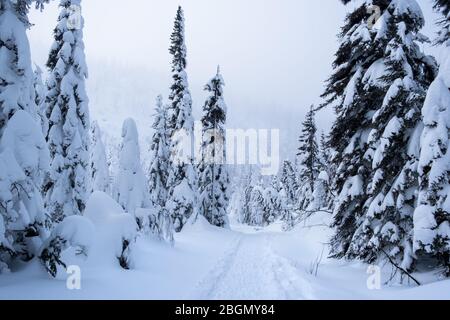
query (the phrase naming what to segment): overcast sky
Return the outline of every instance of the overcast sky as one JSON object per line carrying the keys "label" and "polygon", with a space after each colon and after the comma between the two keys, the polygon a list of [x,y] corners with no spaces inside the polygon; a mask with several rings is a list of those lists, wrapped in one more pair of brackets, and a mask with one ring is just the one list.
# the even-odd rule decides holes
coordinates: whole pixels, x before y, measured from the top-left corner
{"label": "overcast sky", "polygon": [[[137,117],[147,109],[151,110],[157,93],[167,94],[170,83],[170,57],[168,53],[169,39],[177,7],[180,3],[185,10],[188,57],[188,73],[194,100],[195,114],[198,115],[205,97],[202,87],[215,74],[216,66],[220,64],[226,84],[225,96],[229,109],[229,127],[259,127],[283,129],[283,143],[294,145],[304,114],[312,103],[319,103],[324,81],[330,75],[333,56],[338,46],[336,36],[346,14],[350,9],[337,0],[167,0],[83,0],[83,14],[85,18],[85,41],[90,73],[89,83],[93,118],[102,117],[102,125],[116,129],[125,116]],[[34,62],[44,65],[52,40],[52,33],[58,13],[57,0],[42,13],[33,11],[30,18],[35,25],[30,32]],[[431,9],[431,0],[419,0],[428,19],[425,34],[433,36],[433,23],[436,18]],[[318,120],[321,127],[327,128],[333,120],[332,109],[321,113]],[[104,114],[112,103],[119,111],[110,117]],[[105,97],[105,95],[118,95],[122,86],[125,93],[121,98]],[[106,71],[104,66],[117,71]],[[110,86],[109,91],[104,86]]]}

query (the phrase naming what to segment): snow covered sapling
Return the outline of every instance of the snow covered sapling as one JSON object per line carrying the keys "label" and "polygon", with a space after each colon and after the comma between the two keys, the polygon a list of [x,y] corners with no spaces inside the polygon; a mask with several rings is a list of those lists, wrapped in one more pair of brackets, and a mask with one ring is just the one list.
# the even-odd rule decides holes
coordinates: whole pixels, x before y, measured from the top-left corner
{"label": "snow covered sapling", "polygon": [[217,73],[204,88],[210,95],[206,101],[203,110],[203,116],[201,120],[203,129],[201,150],[202,160],[199,167],[200,212],[211,224],[220,227],[226,227],[228,224],[227,212],[229,200],[229,176],[226,163],[226,155],[225,127],[227,108],[223,96],[223,87],[225,84],[218,67]]}
{"label": "snow covered sapling", "polygon": [[71,247],[75,248],[76,252],[76,255],[86,257],[88,256],[90,248],[92,245],[94,233],[94,227],[91,221],[85,217],[77,216],[71,216],[66,218],[54,228],[50,236],[42,246],[39,258],[45,267],[50,276],[57,277],[59,267],[67,268],[66,264],[62,260],[62,254]]}
{"label": "snow covered sapling", "polygon": [[54,32],[54,41],[47,64],[50,74],[47,83],[48,88],[46,100],[46,111],[49,122],[49,129],[47,137],[52,161],[51,166],[51,173],[45,187],[47,206],[53,221],[57,223],[63,220],[65,216],[80,215],[84,210],[87,196],[89,157],[88,149],[89,141],[89,119],[88,100],[85,87],[85,80],[87,76],[87,69],[84,52],[83,33],[83,20],[80,16],[79,28],[72,28],[69,20],[72,14],[72,6],[79,6],[82,0],[61,0],[60,4],[61,12],[58,18],[58,23]]}
{"label": "snow covered sapling", "polygon": [[[176,232],[180,232],[186,222],[197,210],[198,193],[196,172],[193,166],[192,151],[190,146],[186,146],[184,140],[180,139],[180,135],[192,137],[193,133],[192,101],[188,85],[186,66],[185,23],[183,10],[179,6],[175,20],[174,28],[171,38],[171,45],[169,50],[173,57],[172,62],[172,74],[173,82],[169,98],[170,102],[169,117],[169,122],[168,126],[171,145],[170,146],[171,158],[169,172],[169,200],[167,206],[171,212]],[[187,159],[177,159],[177,155],[181,152],[188,153]]]}
{"label": "snow covered sapling", "polygon": [[107,193],[109,192],[109,186],[110,180],[109,171],[104,143],[103,143],[101,131],[97,122],[95,121],[91,124],[90,141],[90,160],[89,164],[90,176],[90,195],[95,191],[101,191]]}
{"label": "snow covered sapling", "polygon": [[[144,174],[141,163],[139,140],[137,128],[133,119],[126,119],[123,124],[122,133],[122,141],[119,153],[119,171],[116,178],[115,187],[115,198],[125,211],[134,216],[137,208],[147,208],[149,205],[148,193],[145,175]],[[140,228],[143,228],[144,226],[142,221],[138,221]]]}

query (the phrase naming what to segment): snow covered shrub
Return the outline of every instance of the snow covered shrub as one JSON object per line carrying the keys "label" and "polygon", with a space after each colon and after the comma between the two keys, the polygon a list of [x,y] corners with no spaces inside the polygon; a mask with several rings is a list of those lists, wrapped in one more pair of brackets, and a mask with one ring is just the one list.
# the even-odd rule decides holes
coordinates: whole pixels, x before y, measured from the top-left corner
{"label": "snow covered shrub", "polygon": [[76,249],[76,254],[80,256],[88,257],[89,251],[92,245],[95,231],[93,224],[89,219],[79,216],[71,216],[66,218],[54,228],[50,236],[42,246],[39,258],[45,267],[50,276],[57,277],[59,267],[67,268],[66,264],[61,260],[63,252],[72,247]]}
{"label": "snow covered shrub", "polygon": [[125,213],[120,205],[105,193],[97,191],[93,193],[87,203],[84,216],[92,221],[95,227],[96,232],[95,243],[92,254],[93,258],[97,259],[98,264],[105,264],[110,265],[116,263],[120,265],[123,269],[129,269],[133,267],[133,249],[138,233],[138,227],[135,217],[129,213]]}

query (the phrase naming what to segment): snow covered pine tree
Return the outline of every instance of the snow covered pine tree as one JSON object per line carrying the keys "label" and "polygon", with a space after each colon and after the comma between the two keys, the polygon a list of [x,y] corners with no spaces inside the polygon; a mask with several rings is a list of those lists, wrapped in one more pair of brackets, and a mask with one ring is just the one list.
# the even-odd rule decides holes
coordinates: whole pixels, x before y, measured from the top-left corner
{"label": "snow covered pine tree", "polygon": [[300,210],[309,210],[309,207],[313,199],[315,181],[319,173],[319,151],[316,134],[317,134],[317,129],[314,118],[315,114],[314,108],[312,105],[310,111],[307,113],[305,121],[303,123],[302,132],[299,140],[300,146],[299,145],[298,155],[300,159],[299,179],[301,184],[300,187],[299,202]]}
{"label": "snow covered pine tree", "polygon": [[169,117],[169,135],[171,143],[170,149],[171,155],[169,173],[169,200],[166,206],[171,212],[176,232],[180,232],[187,221],[191,216],[197,212],[197,206],[198,196],[196,170],[194,169],[192,156],[193,154],[192,142],[193,132],[192,101],[188,85],[187,75],[185,70],[187,65],[186,56],[185,33],[185,23],[183,9],[179,6],[175,20],[174,28],[171,38],[171,46],[169,50],[173,57],[172,63],[173,83],[171,87]]}
{"label": "snow covered pine tree", "polygon": [[439,24],[441,28],[436,43],[444,45],[440,70],[439,74],[429,88],[422,112],[423,120],[425,126],[422,136],[419,168],[420,184],[419,205],[414,214],[414,252],[436,258],[440,265],[444,266],[446,275],[450,277],[450,140],[449,136],[450,128],[450,0],[435,0],[435,8],[444,15]]}
{"label": "snow covered pine tree", "polygon": [[228,227],[228,217],[227,212],[229,200],[229,176],[226,163],[226,143],[225,130],[224,126],[226,121],[227,107],[223,98],[223,87],[225,84],[218,67],[216,76],[205,86],[205,90],[210,93],[203,108],[202,127],[202,143],[201,150],[202,160],[199,166],[200,213],[214,226],[223,227]]}
{"label": "snow covered pine tree", "polygon": [[60,4],[61,12],[58,18],[58,23],[54,33],[55,40],[51,49],[47,65],[50,75],[47,83],[48,89],[46,100],[46,111],[49,122],[49,130],[47,136],[51,157],[51,172],[45,187],[47,209],[55,223],[61,222],[66,216],[79,215],[83,212],[86,203],[89,159],[88,147],[89,141],[89,119],[88,100],[85,87],[85,80],[87,76],[87,69],[84,52],[83,33],[83,18],[79,16],[78,26],[69,23],[73,13],[73,6],[79,7],[81,0],[61,0]]}

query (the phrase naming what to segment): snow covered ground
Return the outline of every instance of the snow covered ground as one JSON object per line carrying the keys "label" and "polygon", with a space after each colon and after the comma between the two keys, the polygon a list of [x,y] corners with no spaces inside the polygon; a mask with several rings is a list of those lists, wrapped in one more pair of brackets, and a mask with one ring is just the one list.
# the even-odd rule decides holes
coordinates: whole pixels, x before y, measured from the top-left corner
{"label": "snow covered ground", "polygon": [[[327,222],[325,216],[319,214],[312,220],[287,233],[283,233],[279,224],[263,229],[233,224],[231,231],[212,227],[202,219],[194,225],[188,225],[182,233],[177,235],[174,247],[149,239],[140,239],[135,252],[135,270],[126,271],[117,266],[111,266],[92,259],[80,263],[82,274],[82,290],[67,290],[65,276],[55,280],[48,277],[38,262],[34,262],[13,273],[0,276],[0,299],[193,299],[345,299],[450,299],[450,281],[443,281],[418,287],[412,286],[382,286],[381,290],[369,290],[367,286],[367,266],[362,264],[345,263],[327,259],[326,244],[329,234],[328,228],[323,225]],[[315,276],[314,262],[320,259],[321,255],[323,258]],[[382,282],[388,279],[390,272],[382,273]],[[427,277],[418,275],[419,279],[425,281]]]}

